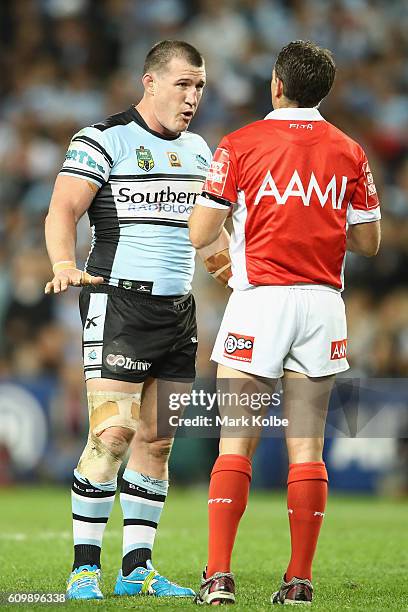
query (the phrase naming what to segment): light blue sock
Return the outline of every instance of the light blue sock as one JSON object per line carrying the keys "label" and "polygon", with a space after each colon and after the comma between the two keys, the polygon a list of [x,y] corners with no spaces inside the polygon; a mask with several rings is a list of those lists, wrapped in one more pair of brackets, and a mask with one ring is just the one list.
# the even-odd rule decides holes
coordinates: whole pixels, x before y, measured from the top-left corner
{"label": "light blue sock", "polygon": [[122,567],[124,575],[128,575],[135,567],[146,566],[146,561],[151,559],[152,550],[158,524],[167,494],[168,488],[168,481],[153,478],[130,469],[126,469],[123,475],[120,496],[120,501],[124,518],[123,545],[123,558]]}
{"label": "light blue sock", "polygon": [[74,568],[87,564],[100,566],[100,553],[104,531],[114,503],[117,484],[117,479],[102,483],[92,482],[80,475],[78,471],[74,470],[71,496],[72,504],[73,532],[75,555]]}

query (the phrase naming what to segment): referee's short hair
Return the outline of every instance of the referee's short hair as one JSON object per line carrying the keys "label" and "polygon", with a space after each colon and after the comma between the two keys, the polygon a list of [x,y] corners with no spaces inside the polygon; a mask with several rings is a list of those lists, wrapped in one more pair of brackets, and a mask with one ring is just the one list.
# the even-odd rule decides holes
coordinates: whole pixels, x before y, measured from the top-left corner
{"label": "referee's short hair", "polygon": [[159,72],[165,70],[168,64],[173,57],[177,57],[185,59],[190,64],[195,67],[202,67],[204,64],[204,59],[200,52],[193,46],[187,42],[176,40],[163,40],[154,45],[147,54],[144,65],[143,74],[153,71]]}
{"label": "referee's short hair", "polygon": [[296,103],[301,107],[316,107],[329,92],[334,82],[336,67],[331,51],[321,47],[310,41],[296,40],[283,47],[279,53],[275,66],[275,75],[283,82],[283,93],[286,98]]}

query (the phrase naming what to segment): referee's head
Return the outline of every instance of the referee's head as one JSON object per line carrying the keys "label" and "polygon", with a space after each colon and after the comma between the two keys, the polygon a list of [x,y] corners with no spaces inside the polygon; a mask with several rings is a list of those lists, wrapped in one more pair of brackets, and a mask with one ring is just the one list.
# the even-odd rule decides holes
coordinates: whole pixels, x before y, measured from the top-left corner
{"label": "referee's head", "polygon": [[187,42],[175,40],[164,40],[154,45],[147,55],[145,61],[142,80],[144,88],[144,96],[141,104],[144,112],[149,114],[153,121],[160,127],[159,131],[171,137],[176,136],[187,129],[199,105],[206,79],[205,65],[203,57],[196,48]]}
{"label": "referee's head", "polygon": [[331,51],[321,47],[310,41],[297,40],[290,43],[282,48],[279,54],[274,67],[271,86],[273,108],[278,108],[283,106],[316,107],[330,91],[334,81],[336,70],[335,63]]}

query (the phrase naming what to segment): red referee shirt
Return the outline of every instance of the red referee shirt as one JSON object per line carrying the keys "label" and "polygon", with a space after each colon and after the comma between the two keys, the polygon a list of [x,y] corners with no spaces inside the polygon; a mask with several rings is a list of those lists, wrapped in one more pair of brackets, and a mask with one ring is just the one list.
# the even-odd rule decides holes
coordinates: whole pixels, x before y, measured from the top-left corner
{"label": "red referee shirt", "polygon": [[229,284],[235,289],[245,289],[259,285],[292,285],[301,283],[331,286],[341,290],[343,283],[343,272],[346,248],[346,225],[380,220],[379,201],[366,156],[361,146],[323,118],[316,108],[285,108],[272,111],[264,120],[255,122],[224,137],[216,151],[198,204],[217,208],[232,207],[233,228],[230,247],[233,276]]}

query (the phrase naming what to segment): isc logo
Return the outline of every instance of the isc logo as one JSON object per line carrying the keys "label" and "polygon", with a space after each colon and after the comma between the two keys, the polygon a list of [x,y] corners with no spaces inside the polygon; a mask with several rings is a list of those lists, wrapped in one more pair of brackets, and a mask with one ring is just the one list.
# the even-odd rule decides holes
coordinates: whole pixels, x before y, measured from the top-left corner
{"label": "isc logo", "polygon": [[224,356],[236,360],[249,362],[252,361],[252,355],[254,343],[254,337],[233,333],[229,332],[224,344]]}

